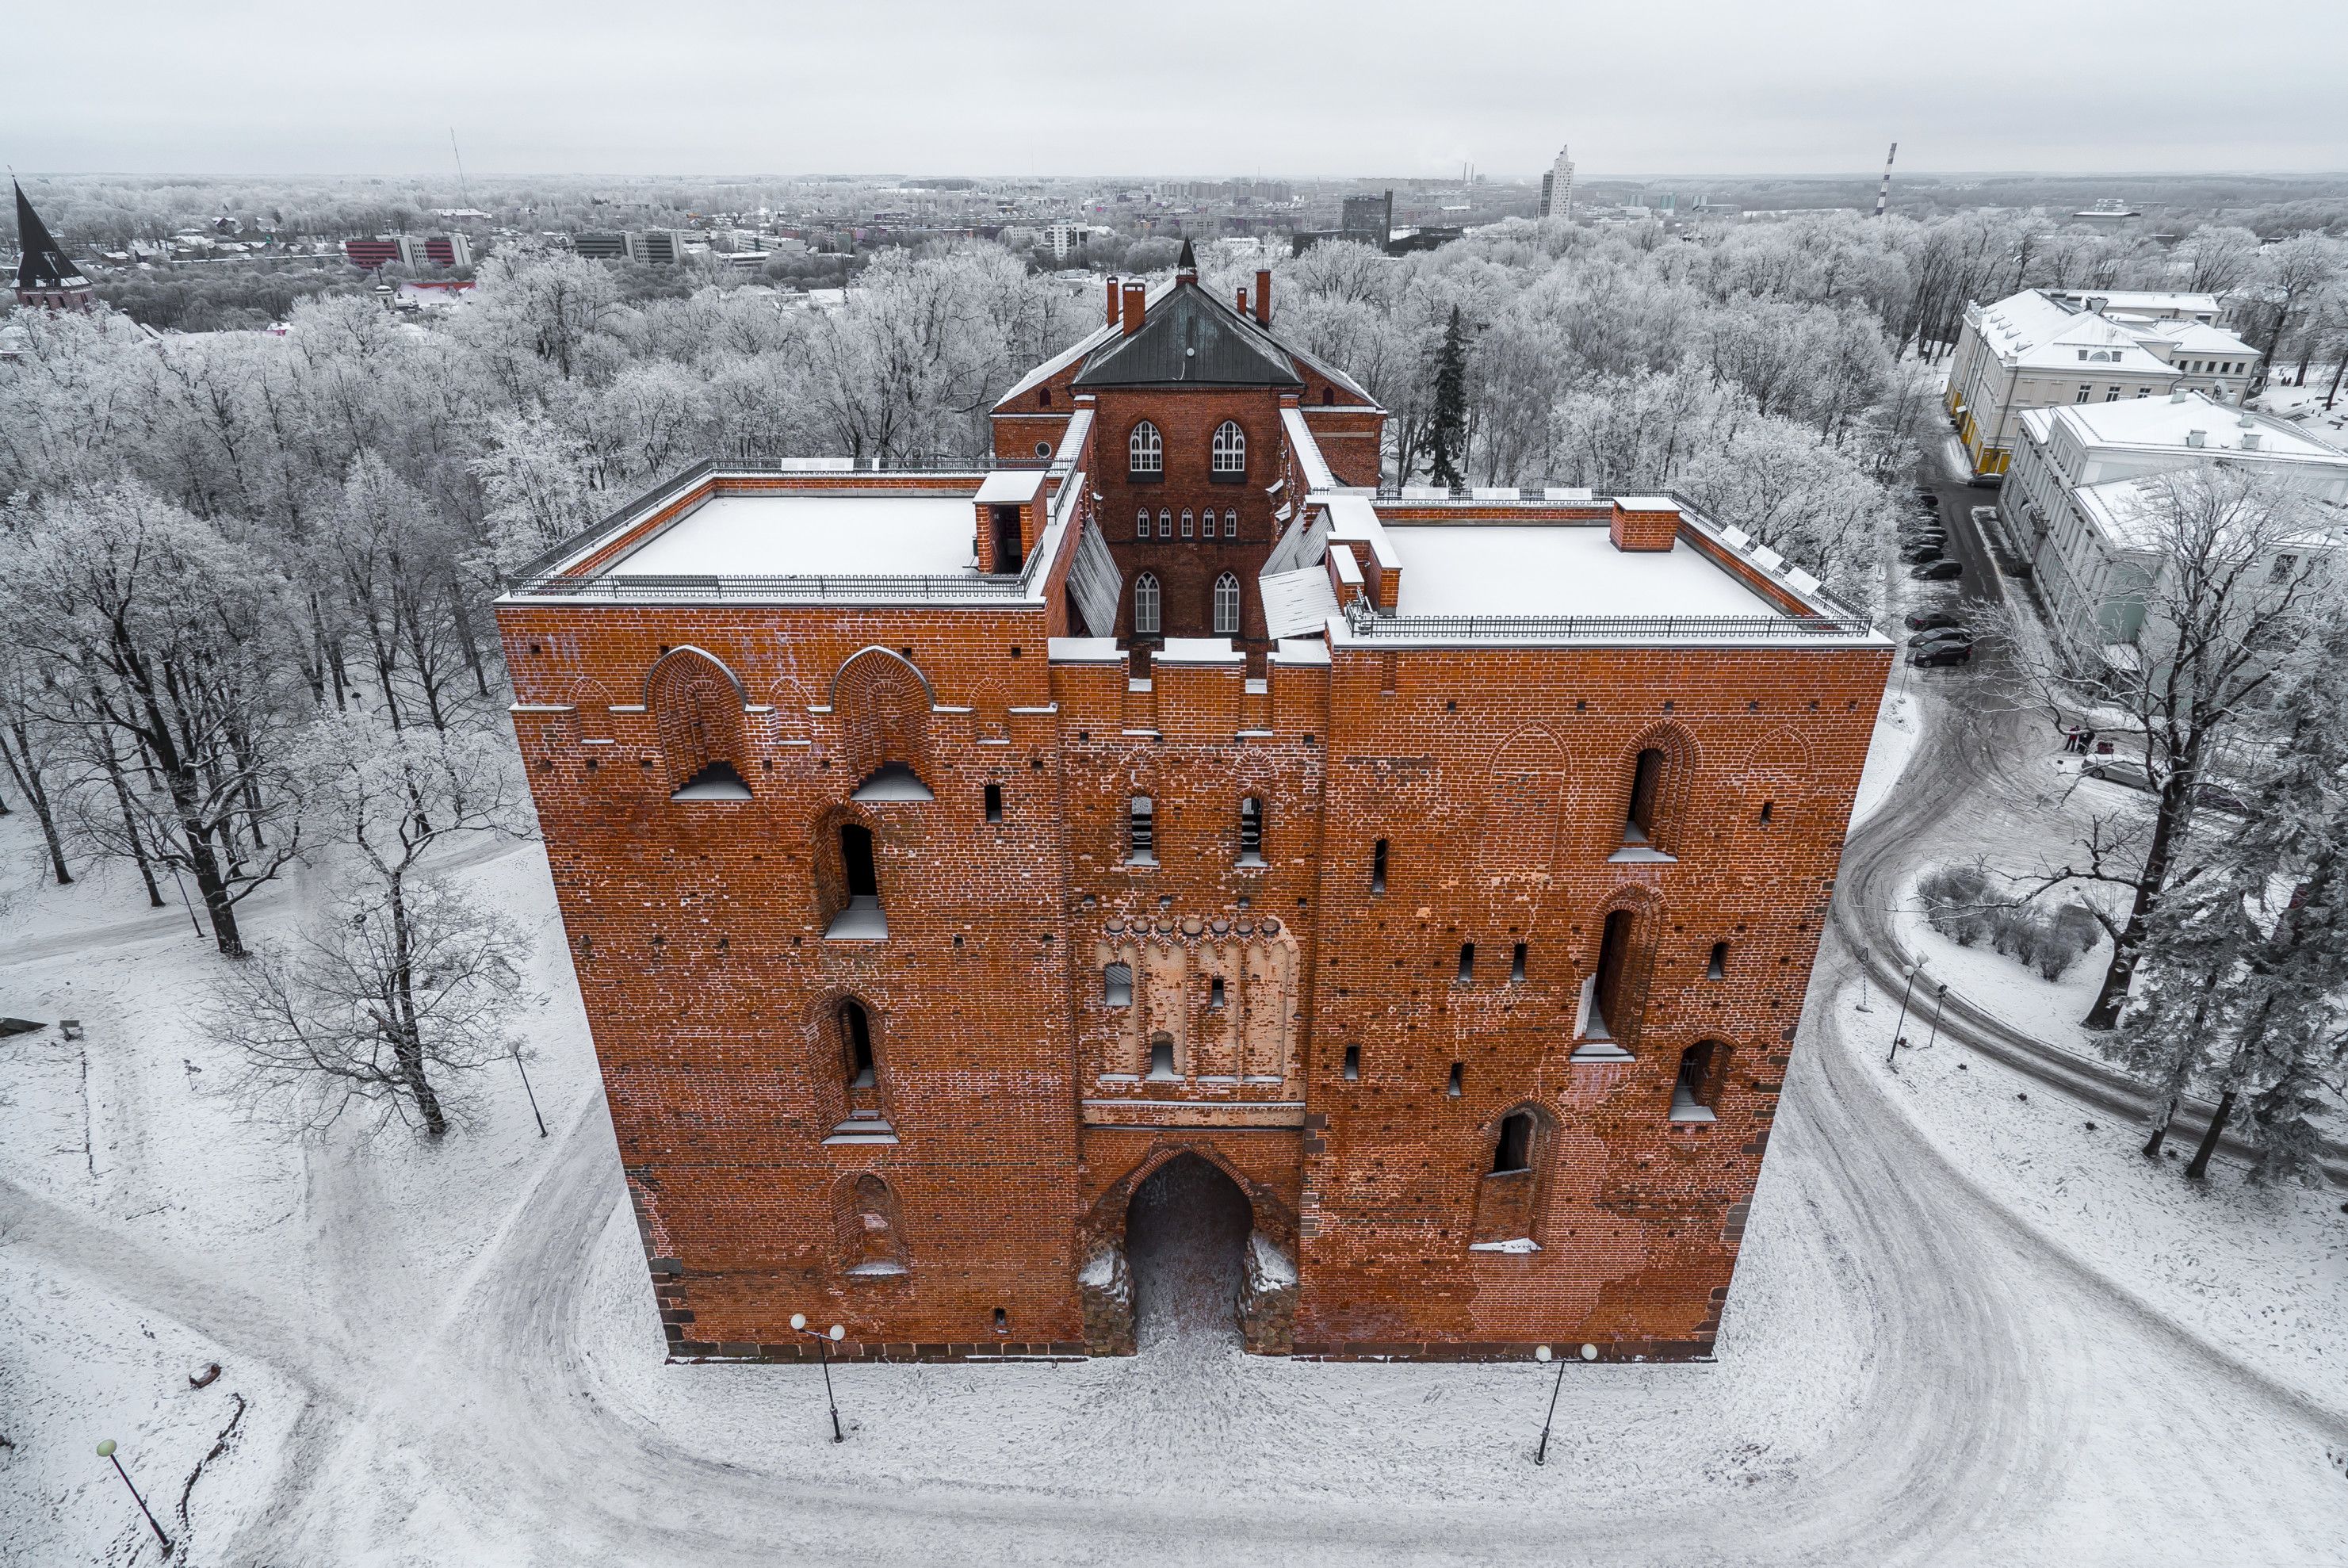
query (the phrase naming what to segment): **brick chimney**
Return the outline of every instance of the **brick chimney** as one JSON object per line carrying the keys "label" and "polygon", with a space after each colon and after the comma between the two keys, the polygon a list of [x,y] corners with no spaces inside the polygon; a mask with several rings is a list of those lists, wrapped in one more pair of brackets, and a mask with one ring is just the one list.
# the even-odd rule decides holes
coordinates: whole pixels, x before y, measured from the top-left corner
{"label": "brick chimney", "polygon": [[1119,321],[1120,299],[1119,279],[1113,274],[1107,278],[1107,304],[1106,325],[1114,325]]}
{"label": "brick chimney", "polygon": [[1618,497],[1613,499],[1610,531],[1613,546],[1622,552],[1666,552],[1673,548],[1682,517],[1676,501],[1665,497]]}
{"label": "brick chimney", "polygon": [[1243,316],[1248,314],[1248,294],[1245,285],[1241,285],[1236,289],[1235,303],[1235,309],[1238,314]]}
{"label": "brick chimney", "polygon": [[1272,272],[1268,269],[1259,269],[1255,275],[1254,305],[1254,318],[1259,325],[1268,328],[1272,321]]}
{"label": "brick chimney", "polygon": [[1139,331],[1143,324],[1146,307],[1146,285],[1143,282],[1128,280],[1122,285],[1122,322],[1123,333],[1129,335]]}

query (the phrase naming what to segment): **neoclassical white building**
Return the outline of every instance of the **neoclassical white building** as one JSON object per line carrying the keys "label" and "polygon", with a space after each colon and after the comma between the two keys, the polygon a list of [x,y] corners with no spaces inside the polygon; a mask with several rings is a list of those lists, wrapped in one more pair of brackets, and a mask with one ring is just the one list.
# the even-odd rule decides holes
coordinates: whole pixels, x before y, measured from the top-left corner
{"label": "neoclassical white building", "polygon": [[2348,455],[2292,424],[2179,388],[2167,397],[2026,409],[2015,420],[2018,437],[1998,508],[2005,531],[2026,552],[2056,637],[2075,659],[2127,666],[2144,617],[2137,593],[2153,567],[2139,521],[2161,475],[2206,464],[2249,465],[2288,475],[2348,520]]}
{"label": "neoclassical white building", "polygon": [[2216,295],[2107,291],[2090,294],[2028,290],[1990,305],[1970,304],[1952,361],[1945,398],[1977,478],[2004,475],[2013,460],[2020,415],[2032,408],[2121,402],[2160,397],[2182,389],[2238,405],[2252,387],[2260,361],[2258,351],[2218,324],[2223,312]]}

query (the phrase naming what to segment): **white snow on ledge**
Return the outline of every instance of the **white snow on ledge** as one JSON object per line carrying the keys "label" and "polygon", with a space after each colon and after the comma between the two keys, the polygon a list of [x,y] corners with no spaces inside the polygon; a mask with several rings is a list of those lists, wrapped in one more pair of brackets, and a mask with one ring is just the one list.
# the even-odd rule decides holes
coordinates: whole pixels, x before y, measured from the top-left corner
{"label": "white snow on ledge", "polygon": [[1543,1250],[1530,1238],[1521,1237],[1495,1242],[1471,1243],[1469,1251],[1513,1254],[1527,1254],[1538,1253]]}

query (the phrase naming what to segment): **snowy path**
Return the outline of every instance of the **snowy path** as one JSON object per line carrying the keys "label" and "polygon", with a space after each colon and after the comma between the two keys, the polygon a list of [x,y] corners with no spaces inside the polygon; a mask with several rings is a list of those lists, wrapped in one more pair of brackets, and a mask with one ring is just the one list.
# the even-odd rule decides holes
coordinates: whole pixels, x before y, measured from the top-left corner
{"label": "snowy path", "polygon": [[[1308,1562],[1645,1563],[2348,1562],[2348,1420],[2157,1312],[1945,1152],[1872,1066],[1834,1000],[1858,971],[1840,938],[1827,944],[1714,1367],[1569,1367],[1550,1466],[1529,1463],[1549,1382],[1535,1367],[1341,1367],[1243,1358],[1222,1335],[1154,1337],[1136,1358],[1066,1366],[847,1367],[838,1373],[850,1441],[829,1444],[812,1368],[664,1366],[611,1134],[556,942],[541,977],[553,1001],[541,1047],[551,1139],[510,1114],[434,1152],[401,1141],[332,1144],[286,1162],[256,1130],[185,1131],[179,1039],[162,1008],[95,1024],[145,1051],[100,1068],[98,1183],[77,1191],[79,1158],[0,1165],[0,1417],[18,1446],[0,1458],[0,1562],[154,1561],[88,1462],[88,1411],[13,1398],[10,1385],[74,1380],[8,1357],[58,1306],[37,1293],[45,1280],[123,1306],[124,1327],[77,1323],[93,1339],[154,1318],[218,1357],[274,1421],[204,1480],[192,1563],[1215,1563],[1274,1553]],[[1911,838],[2003,764],[1943,729],[1853,842],[1853,864]],[[136,923],[70,948],[77,995],[203,954]],[[210,1215],[202,1166],[249,1161],[249,1212]],[[536,852],[475,863],[524,909],[544,899]],[[133,1194],[178,1183],[188,1200],[155,1219]],[[130,1363],[137,1347],[119,1339],[76,1353]],[[20,943],[5,962],[36,973],[57,968]]]}

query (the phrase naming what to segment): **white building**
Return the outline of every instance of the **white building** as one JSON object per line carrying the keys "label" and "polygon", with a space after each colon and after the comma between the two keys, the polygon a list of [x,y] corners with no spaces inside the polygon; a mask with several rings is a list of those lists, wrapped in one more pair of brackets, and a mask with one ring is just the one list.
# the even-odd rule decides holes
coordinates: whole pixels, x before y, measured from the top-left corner
{"label": "white building", "polygon": [[2139,521],[2162,474],[2213,463],[2255,467],[2287,475],[2348,520],[2348,454],[2286,422],[2180,389],[2163,398],[2031,408],[2019,415],[2012,469],[1998,501],[2001,521],[2031,559],[2034,578],[2057,637],[2075,656],[2126,665],[2144,616],[2137,594],[2152,569]]}
{"label": "white building", "polygon": [[[2210,295],[2090,294],[2066,294],[2030,289],[1991,305],[1969,304],[1950,370],[1945,401],[1978,479],[2003,475],[2013,462],[2020,414],[2031,408],[2125,401],[2163,396],[2183,387],[2238,404],[2251,387],[2260,363],[2258,350],[2200,315],[2219,314],[2218,302]],[[2190,314],[2153,314],[2178,308],[2181,301]],[[2132,299],[2147,308],[2123,308]]]}
{"label": "white building", "polygon": [[1570,219],[1572,214],[1574,165],[1570,157],[1570,147],[1562,146],[1550,170],[1543,174],[1537,216],[1544,218],[1557,216]]}

